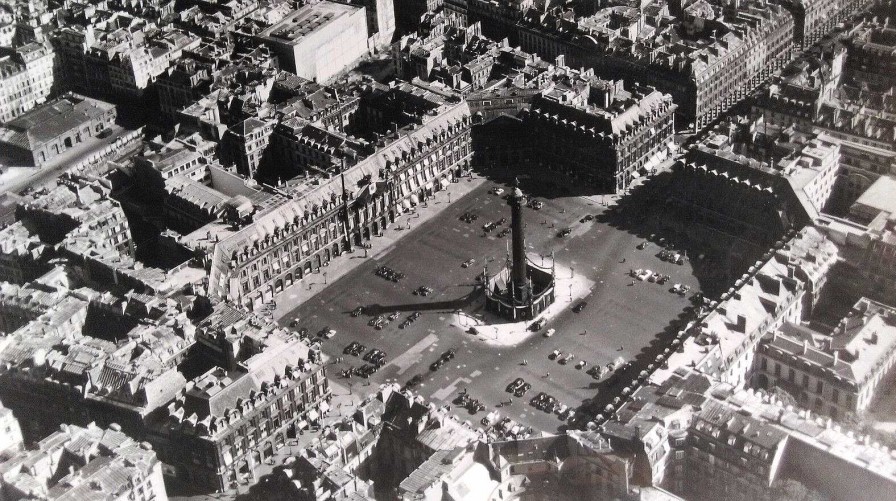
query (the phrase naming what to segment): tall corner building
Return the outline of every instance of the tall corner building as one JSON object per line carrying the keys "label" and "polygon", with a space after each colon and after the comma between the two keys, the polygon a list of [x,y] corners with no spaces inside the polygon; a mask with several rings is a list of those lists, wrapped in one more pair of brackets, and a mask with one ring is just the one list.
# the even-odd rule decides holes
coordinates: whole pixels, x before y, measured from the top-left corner
{"label": "tall corner building", "polygon": [[368,52],[368,37],[366,13],[365,8],[326,1],[304,6],[286,17],[281,21],[260,33],[259,39],[268,46],[277,54],[282,68],[304,78],[320,82],[325,82],[347,68]]}

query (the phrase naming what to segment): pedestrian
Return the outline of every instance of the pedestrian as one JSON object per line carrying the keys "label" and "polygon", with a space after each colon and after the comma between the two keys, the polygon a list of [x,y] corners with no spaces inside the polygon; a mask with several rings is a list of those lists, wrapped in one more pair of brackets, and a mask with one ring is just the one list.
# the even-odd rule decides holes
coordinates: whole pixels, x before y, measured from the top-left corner
{"label": "pedestrian", "polygon": [[513,401],[511,397],[509,400],[509,404],[507,405],[512,405]]}
{"label": "pedestrian", "polygon": [[623,258],[622,263],[625,263],[626,262],[626,258]]}
{"label": "pedestrian", "polygon": [[549,378],[550,374],[551,373],[547,372],[544,377],[547,378]]}

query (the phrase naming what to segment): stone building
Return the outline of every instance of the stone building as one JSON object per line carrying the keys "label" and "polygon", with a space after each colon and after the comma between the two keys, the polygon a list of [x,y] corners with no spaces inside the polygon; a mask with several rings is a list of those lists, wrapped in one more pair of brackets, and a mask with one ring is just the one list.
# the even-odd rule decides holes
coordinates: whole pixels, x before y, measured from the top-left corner
{"label": "stone building", "polygon": [[0,122],[7,122],[19,116],[44,102],[49,97],[54,85],[54,63],[55,55],[51,46],[47,43],[32,42],[14,48],[0,47]]}
{"label": "stone building", "polygon": [[867,5],[867,1],[859,0],[787,0],[782,3],[791,13],[794,19],[794,44],[805,49],[810,47],[834,29],[840,23],[852,16],[862,5]]}
{"label": "stone building", "polygon": [[258,40],[269,47],[277,55],[282,68],[306,79],[323,83],[346,69],[368,53],[368,42],[367,19],[364,8],[326,1],[303,6],[280,21],[257,35]]}
{"label": "stone building", "polygon": [[689,499],[701,500],[726,499],[747,501],[771,499],[770,487],[781,472],[781,465],[789,437],[787,433],[750,416],[745,416],[721,403],[711,401],[695,415],[687,437],[688,448],[683,452],[686,457],[685,469],[690,480],[681,493]]}
{"label": "stone building", "polygon": [[782,6],[753,2],[717,6],[702,2],[686,13],[673,13],[674,17],[663,18],[659,5],[648,7],[658,19],[647,36],[623,36],[613,24],[613,16],[604,16],[605,20],[597,22],[587,16],[574,22],[554,11],[544,12],[530,8],[519,24],[521,49],[551,59],[563,53],[569,66],[593,68],[597,74],[609,78],[624,77],[651,86],[673,97],[682,126],[702,128],[726,111],[790,60],[793,41],[793,18]]}
{"label": "stone building", "polygon": [[609,193],[620,193],[627,189],[633,180],[649,173],[668,154],[674,133],[674,114],[676,107],[670,95],[665,95],[652,88],[634,85],[627,91],[621,81],[612,82],[594,79],[587,84],[582,95],[576,97],[575,92],[557,86],[534,99],[529,110],[522,113],[523,124],[528,129],[536,157],[545,168],[555,170]]}
{"label": "stone building", "polygon": [[144,19],[133,17],[122,12],[118,12],[106,17],[87,18],[86,23],[70,23],[61,27],[52,33],[51,39],[59,59],[61,75],[65,88],[98,97],[121,99],[140,98],[161,74],[187,50],[198,47],[201,39],[197,36],[169,26],[160,28]]}
{"label": "stone building", "polygon": [[190,381],[173,403],[169,404],[167,412],[148,432],[148,440],[153,444],[173,481],[205,490],[222,490],[257,481],[256,469],[301,430],[317,423],[329,408],[330,388],[319,354],[294,335],[271,332],[261,339],[243,341],[243,348],[231,368],[226,366],[216,367]]}
{"label": "stone building", "polygon": [[896,29],[885,21],[881,23],[870,22],[859,26],[852,31],[846,41],[847,49],[847,57],[845,71],[857,80],[864,81],[876,86],[892,86],[892,76],[896,68]]}
{"label": "stone building", "polygon": [[50,249],[40,241],[38,237],[29,232],[22,222],[18,221],[0,230],[0,280],[16,284],[23,284],[36,278],[43,273],[48,265],[46,260],[50,253]]}
{"label": "stone building", "polygon": [[38,500],[77,499],[126,499],[142,501],[164,501],[168,499],[163,479],[161,463],[148,443],[139,443],[122,432],[116,424],[103,429],[91,423],[85,427],[62,425],[60,430],[37,443],[35,447],[0,464],[0,490],[5,500],[15,501],[21,499]]}
{"label": "stone building", "polygon": [[850,313],[830,332],[823,332],[798,324],[785,324],[762,341],[758,348],[752,379],[754,386],[761,389],[781,388],[791,394],[803,408],[838,419],[863,413],[874,397],[878,386],[896,363],[896,312],[892,308],[863,297],[853,307]]}
{"label": "stone building", "polygon": [[80,148],[114,125],[117,115],[116,107],[111,104],[79,95],[70,93],[46,103],[0,126],[0,144],[5,150],[7,155],[26,164],[41,167],[52,162],[70,150]]}
{"label": "stone building", "polygon": [[867,247],[862,254],[859,264],[860,273],[866,281],[866,286],[880,298],[892,297],[896,292],[896,217],[893,212],[881,212],[869,224],[867,233],[870,240]]}
{"label": "stone building", "polygon": [[425,118],[388,144],[344,171],[314,177],[285,188],[290,198],[278,193],[259,205],[247,199],[235,200],[225,218],[198,229],[182,239],[184,245],[193,250],[209,271],[209,294],[250,308],[256,308],[287,287],[313,273],[323,272],[322,267],[337,257],[387,229],[400,214],[434,194],[468,167],[471,153],[469,109],[464,102],[443,107],[436,113]]}

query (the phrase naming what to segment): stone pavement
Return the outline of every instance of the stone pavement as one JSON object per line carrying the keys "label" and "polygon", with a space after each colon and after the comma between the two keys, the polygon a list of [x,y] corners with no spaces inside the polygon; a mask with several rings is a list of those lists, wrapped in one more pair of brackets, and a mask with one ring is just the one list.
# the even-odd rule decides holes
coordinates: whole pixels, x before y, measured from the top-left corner
{"label": "stone pavement", "polygon": [[273,313],[273,320],[279,321],[296,307],[312,298],[330,283],[334,282],[358,266],[369,263],[370,259],[377,259],[391,251],[400,239],[411,234],[423,224],[449,206],[449,200],[454,203],[486,181],[484,177],[473,175],[472,179],[465,177],[454,183],[450,183],[447,189],[438,192],[425,205],[419,205],[408,213],[400,215],[383,236],[375,237],[367,242],[371,245],[371,249],[356,248],[351,252],[338,257],[322,268],[320,273],[311,275],[287,288],[275,298],[277,303]]}
{"label": "stone pavement", "polygon": [[490,313],[484,312],[482,314],[472,315],[462,311],[454,314],[455,319],[453,323],[461,332],[468,332],[471,327],[475,327],[478,332],[479,339],[487,344],[495,346],[514,346],[527,340],[534,335],[543,335],[551,326],[550,321],[560,313],[569,308],[571,303],[584,298],[589,295],[595,282],[580,274],[576,275],[572,268],[557,263],[555,267],[556,279],[555,284],[555,301],[536,318],[548,320],[547,326],[536,333],[528,328],[536,320],[528,320],[520,322],[508,322]]}

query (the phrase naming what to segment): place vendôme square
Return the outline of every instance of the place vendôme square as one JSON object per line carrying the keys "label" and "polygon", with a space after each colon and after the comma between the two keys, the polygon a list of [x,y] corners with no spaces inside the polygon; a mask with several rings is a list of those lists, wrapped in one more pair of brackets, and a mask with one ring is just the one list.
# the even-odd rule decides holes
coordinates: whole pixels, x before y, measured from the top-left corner
{"label": "place vend\u00f4me square", "polygon": [[0,501],[326,501],[896,501],[896,185],[896,0],[0,0]]}

